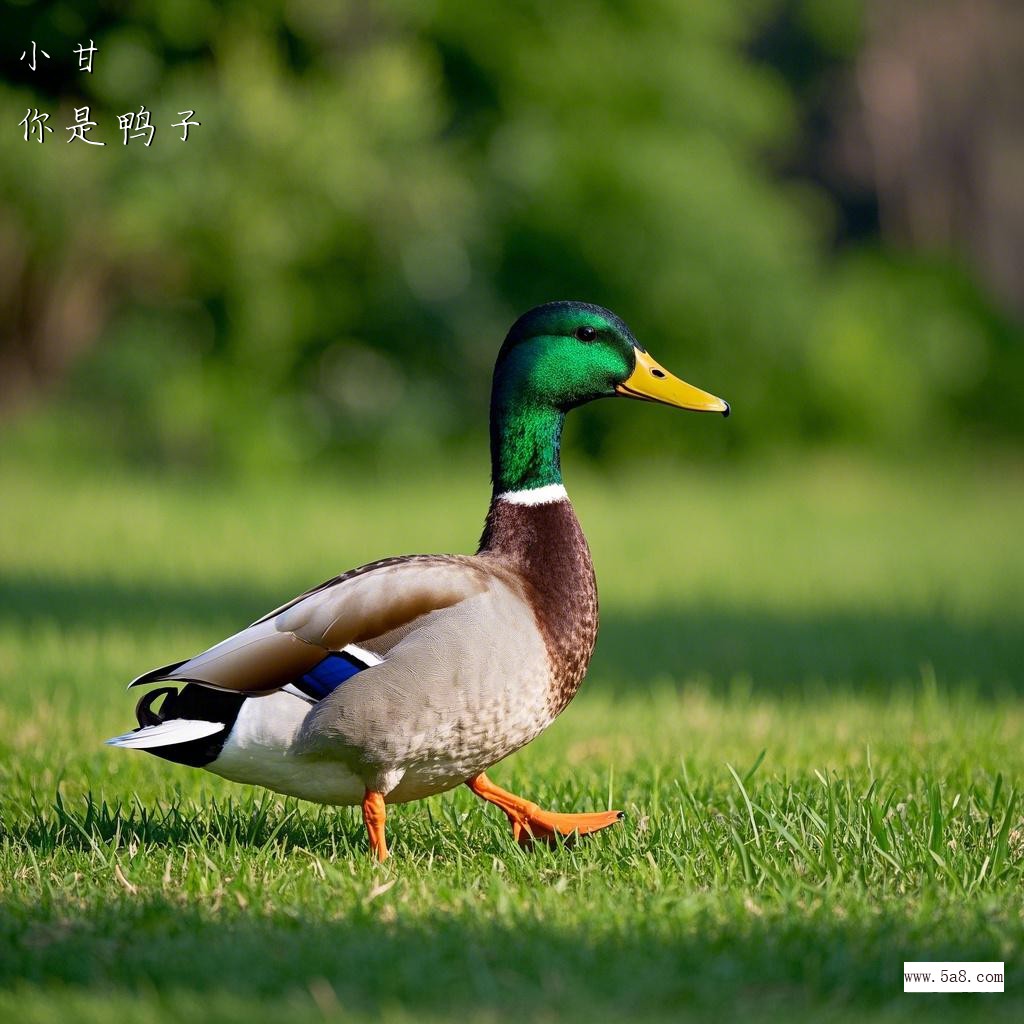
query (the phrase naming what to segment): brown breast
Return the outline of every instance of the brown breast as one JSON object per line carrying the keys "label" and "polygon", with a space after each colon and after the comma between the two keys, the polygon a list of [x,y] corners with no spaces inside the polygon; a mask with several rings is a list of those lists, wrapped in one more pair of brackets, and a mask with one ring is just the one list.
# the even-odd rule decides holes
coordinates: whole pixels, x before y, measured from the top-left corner
{"label": "brown breast", "polygon": [[560,713],[576,693],[589,663],[596,640],[598,625],[598,601],[595,575],[588,545],[570,502],[563,500],[532,506],[492,500],[480,545],[480,554],[498,559],[521,579],[526,589],[552,665],[550,704],[552,715]]}

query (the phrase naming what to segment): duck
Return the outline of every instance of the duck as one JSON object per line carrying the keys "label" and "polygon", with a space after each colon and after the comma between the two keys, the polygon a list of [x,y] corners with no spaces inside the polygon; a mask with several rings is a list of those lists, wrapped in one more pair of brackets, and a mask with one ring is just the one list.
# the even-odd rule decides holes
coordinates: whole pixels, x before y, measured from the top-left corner
{"label": "duck", "polygon": [[491,499],[476,553],[387,557],[341,573],[283,604],[235,634],[195,656],[141,674],[128,687],[147,687],[136,706],[137,728],[106,741],[112,746],[139,750],[232,780],[322,804],[361,807],[370,852],[381,861],[389,856],[386,830],[387,806],[428,797],[462,785],[506,814],[518,843],[554,842],[598,832],[624,819],[620,810],[568,813],[549,810],[492,782],[487,771],[543,733],[576,695],[588,667],[598,634],[598,593],[590,550],[563,483],[560,455],[564,419],[570,410],[596,399],[622,397],[729,416],[728,403],[677,378],[652,358],[620,317],[601,306],[579,301],[555,301],[534,307],[514,321],[496,357],[490,405]]}

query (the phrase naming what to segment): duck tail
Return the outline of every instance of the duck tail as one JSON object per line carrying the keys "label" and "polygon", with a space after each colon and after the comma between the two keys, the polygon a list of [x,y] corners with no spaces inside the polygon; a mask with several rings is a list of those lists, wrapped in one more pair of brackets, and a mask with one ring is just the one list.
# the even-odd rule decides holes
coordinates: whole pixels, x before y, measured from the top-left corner
{"label": "duck tail", "polygon": [[106,740],[107,745],[136,749],[150,749],[174,745],[208,737],[224,729],[224,722],[178,718],[165,718],[152,707],[157,698],[165,696],[172,702],[179,694],[175,687],[165,686],[149,691],[141,697],[136,706],[136,715],[139,725],[137,729]]}

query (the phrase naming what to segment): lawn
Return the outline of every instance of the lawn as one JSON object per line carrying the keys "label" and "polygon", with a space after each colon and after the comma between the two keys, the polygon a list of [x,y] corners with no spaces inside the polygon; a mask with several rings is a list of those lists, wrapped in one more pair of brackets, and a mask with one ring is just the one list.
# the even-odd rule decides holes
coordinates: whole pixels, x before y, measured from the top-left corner
{"label": "lawn", "polygon": [[[492,771],[494,780],[558,810],[623,807],[627,822],[570,848],[519,850],[502,815],[462,790],[391,812],[392,861],[371,863],[357,812],[304,805],[137,753],[104,748],[101,741],[134,723],[125,683],[141,670],[197,652],[303,588],[353,564],[404,551],[472,549],[488,496],[482,466],[456,466],[416,480],[388,471],[241,483],[0,467],[0,1018],[19,1021],[342,1020],[826,1020],[1024,1018],[1024,799],[1024,545],[1020,544],[1024,471],[1019,463],[885,467],[833,458],[724,471],[656,464],[604,479],[570,468],[569,485],[594,552],[602,600],[602,630],[588,682],[572,706],[543,738]],[[903,960],[1006,960],[1004,995],[903,995]]]}

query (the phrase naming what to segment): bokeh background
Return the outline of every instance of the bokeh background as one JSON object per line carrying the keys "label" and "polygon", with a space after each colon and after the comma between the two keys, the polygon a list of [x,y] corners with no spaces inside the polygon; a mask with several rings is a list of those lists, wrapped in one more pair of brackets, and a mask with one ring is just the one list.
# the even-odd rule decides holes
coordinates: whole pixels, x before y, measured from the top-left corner
{"label": "bokeh background", "polygon": [[[1004,996],[922,996],[940,1020],[1024,1021],[1024,544],[1024,5],[1018,0],[333,0],[8,3],[0,22],[0,1020],[100,1022],[464,1021],[912,1021],[922,1012],[899,978],[903,960],[1005,960]],[[495,781],[558,810],[623,807],[626,823],[572,849],[519,851],[504,822],[463,788],[388,812],[393,861],[371,864],[358,811],[306,805],[101,743],[133,724],[129,678],[204,649],[317,581],[374,558],[412,551],[472,551],[489,497],[486,419],[491,366],[508,325],[530,305],[556,298],[581,298],[613,308],[666,367],[733,403],[728,421],[630,401],[593,403],[567,420],[564,476],[593,550],[601,594],[602,633],[581,695],[541,738],[494,769]],[[118,116],[148,109],[156,137],[122,146]],[[66,141],[77,110],[88,104],[99,148]],[[25,111],[50,114],[45,142],[23,141]],[[183,144],[173,125],[189,109],[201,123]],[[95,42],[92,74],[79,71],[75,47]]]}
{"label": "bokeh background", "polygon": [[[700,424],[658,435],[659,451],[739,460],[770,447],[845,445],[898,454],[983,446],[1018,447],[1024,438],[1024,119],[1024,10],[1012,0],[726,0],[488,5],[456,1],[321,4],[311,0],[76,5],[13,2],[5,7],[0,166],[0,409],[6,442],[44,458],[114,458],[154,466],[249,470],[338,459],[438,458],[480,443],[493,355],[509,323],[526,307],[556,297],[584,298],[616,309],[654,353],[682,376],[728,397],[737,413],[725,431]],[[567,443],[606,463],[627,458],[651,421],[584,410]],[[116,117],[144,106],[152,112],[154,143],[122,145]],[[66,143],[76,107],[88,104],[103,148]],[[19,123],[28,109],[49,112],[53,135],[25,143]],[[170,126],[191,109],[202,123],[183,144]],[[80,72],[73,48],[95,41],[93,73]],[[34,40],[51,55],[33,70],[18,56]]]}

